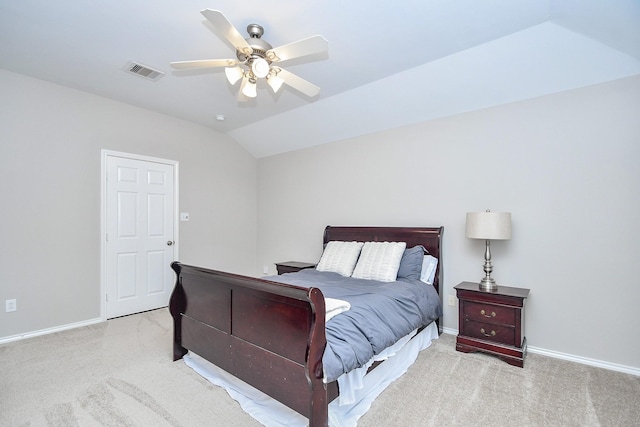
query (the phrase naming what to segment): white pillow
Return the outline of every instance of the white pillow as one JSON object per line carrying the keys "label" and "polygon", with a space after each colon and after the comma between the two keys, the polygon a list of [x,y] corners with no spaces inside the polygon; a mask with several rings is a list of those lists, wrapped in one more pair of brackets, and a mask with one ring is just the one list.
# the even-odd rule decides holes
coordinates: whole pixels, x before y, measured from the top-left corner
{"label": "white pillow", "polygon": [[436,270],[438,263],[438,259],[430,255],[425,255],[423,259],[421,275],[420,280],[428,284],[432,285],[435,277]]}
{"label": "white pillow", "polygon": [[356,242],[330,241],[327,244],[320,260],[316,268],[319,271],[326,271],[335,272],[347,277],[351,276],[361,250],[363,246],[363,242]]}
{"label": "white pillow", "polygon": [[390,282],[396,280],[400,262],[406,246],[406,242],[366,242],[363,247],[352,277],[356,278]]}

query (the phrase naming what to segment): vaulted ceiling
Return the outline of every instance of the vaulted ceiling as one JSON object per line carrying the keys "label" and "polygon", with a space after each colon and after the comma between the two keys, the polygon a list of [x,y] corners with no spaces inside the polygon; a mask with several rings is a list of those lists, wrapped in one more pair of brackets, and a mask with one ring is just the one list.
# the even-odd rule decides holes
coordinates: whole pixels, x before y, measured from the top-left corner
{"label": "vaulted ceiling", "polygon": [[[107,2],[72,0],[0,0],[0,67],[12,71],[195,122],[228,134],[257,158],[409,124],[567,90],[640,74],[640,0],[407,0],[392,2],[325,0],[292,1],[274,0],[114,0]],[[220,10],[243,35],[248,24],[257,23],[265,28],[263,39],[275,47],[319,33],[330,43],[328,53],[286,62],[286,69],[322,88],[319,95],[311,99],[288,87],[275,94],[264,84],[258,84],[258,96],[248,102],[238,101],[238,86],[229,85],[222,68],[192,71],[173,71],[168,63],[181,60],[236,58],[233,49],[199,12],[204,9]],[[127,71],[131,60],[166,74],[154,82]]]}

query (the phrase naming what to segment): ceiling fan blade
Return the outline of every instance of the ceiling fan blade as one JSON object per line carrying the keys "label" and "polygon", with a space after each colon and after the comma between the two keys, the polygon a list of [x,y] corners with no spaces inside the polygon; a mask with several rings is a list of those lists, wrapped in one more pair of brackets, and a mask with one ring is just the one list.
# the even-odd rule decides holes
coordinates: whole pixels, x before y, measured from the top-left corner
{"label": "ceiling fan blade", "polygon": [[183,61],[171,62],[170,64],[173,68],[178,69],[210,68],[217,67],[233,67],[238,64],[238,60],[230,59],[215,59],[213,60],[203,60]]}
{"label": "ceiling fan blade", "polygon": [[201,13],[231,44],[235,49],[249,56],[253,51],[245,39],[238,31],[220,11],[207,9],[201,11]]}
{"label": "ceiling fan blade", "polygon": [[268,59],[274,62],[280,62],[304,56],[325,52],[328,50],[328,41],[319,35],[316,35],[277,47],[269,50],[266,53]]}
{"label": "ceiling fan blade", "polygon": [[277,77],[281,78],[284,82],[286,84],[306,95],[310,97],[313,97],[319,94],[321,88],[305,80],[294,74],[283,69],[279,69],[281,70],[277,73]]}

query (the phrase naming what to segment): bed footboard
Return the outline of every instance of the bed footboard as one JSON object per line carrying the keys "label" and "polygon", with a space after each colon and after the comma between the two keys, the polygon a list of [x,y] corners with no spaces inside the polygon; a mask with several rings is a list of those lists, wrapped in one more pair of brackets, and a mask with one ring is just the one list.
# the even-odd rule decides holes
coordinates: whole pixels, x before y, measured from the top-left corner
{"label": "bed footboard", "polygon": [[171,265],[177,276],[176,284],[170,300],[170,311],[174,321],[173,359],[178,360],[190,350],[310,419],[310,426],[326,426],[328,421],[328,403],[327,387],[323,380],[322,356],[326,345],[324,297],[318,288],[310,289],[186,265],[176,262]]}

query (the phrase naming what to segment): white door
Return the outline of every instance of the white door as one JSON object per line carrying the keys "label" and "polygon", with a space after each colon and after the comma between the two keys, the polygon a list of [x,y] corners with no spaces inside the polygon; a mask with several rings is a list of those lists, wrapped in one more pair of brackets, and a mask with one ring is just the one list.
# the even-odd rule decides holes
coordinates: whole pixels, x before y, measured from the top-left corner
{"label": "white door", "polygon": [[111,318],[157,308],[167,306],[174,282],[174,275],[170,265],[174,258],[174,165],[165,163],[108,155],[106,163],[106,243],[105,273],[106,289],[106,317]]}

